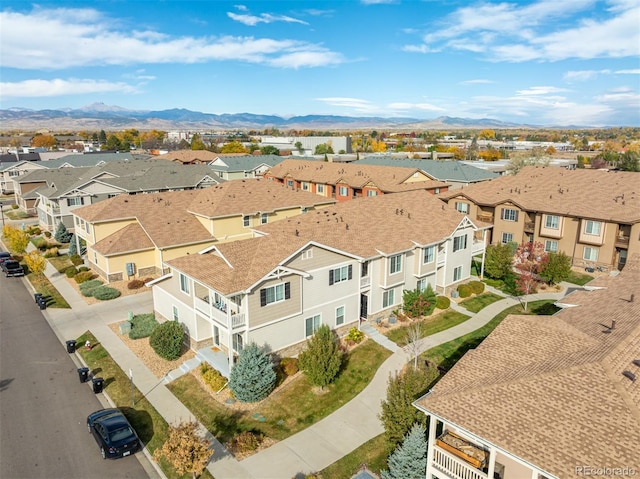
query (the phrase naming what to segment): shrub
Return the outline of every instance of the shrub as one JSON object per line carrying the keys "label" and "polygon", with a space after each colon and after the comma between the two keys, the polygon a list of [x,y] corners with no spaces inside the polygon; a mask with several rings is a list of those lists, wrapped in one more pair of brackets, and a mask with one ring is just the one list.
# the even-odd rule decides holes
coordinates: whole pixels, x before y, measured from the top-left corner
{"label": "shrub", "polygon": [[311,384],[318,386],[322,389],[333,381],[339,372],[342,365],[343,355],[338,344],[334,333],[327,325],[323,324],[317,330],[313,336],[307,340],[307,349],[300,354],[299,359],[300,368],[304,371]]}
{"label": "shrub", "polygon": [[450,307],[450,300],[448,297],[444,296],[438,296],[436,300],[436,307],[439,309],[446,309]]}
{"label": "shrub", "polygon": [[41,237],[34,237],[32,238],[31,239],[31,243],[37,248],[41,250],[43,250],[47,249],[48,245],[48,243],[46,239]]}
{"label": "shrub", "polygon": [[275,387],[277,377],[273,367],[271,357],[261,351],[255,343],[251,343],[240,352],[237,363],[231,371],[229,385],[230,389],[234,392],[236,398],[242,402],[257,402],[267,397]]}
{"label": "shrub", "polygon": [[64,223],[60,222],[57,227],[54,237],[59,243],[69,243],[72,235],[68,231]]}
{"label": "shrub", "polygon": [[24,258],[24,256],[20,254],[12,254],[12,256],[15,261],[22,262]]}
{"label": "shrub", "polygon": [[71,259],[70,260],[74,266],[78,266],[84,263],[83,259],[78,255],[71,255],[69,259]]}
{"label": "shrub", "polygon": [[484,283],[480,281],[474,280],[475,281],[470,281],[468,284],[474,294],[480,294],[484,291],[485,287]]}
{"label": "shrub", "polygon": [[11,207],[14,210],[18,209],[20,207],[16,204],[12,204]]}
{"label": "shrub", "polygon": [[159,356],[167,360],[172,361],[180,357],[185,334],[182,325],[176,321],[167,321],[157,326],[151,335],[150,340],[150,345]]}
{"label": "shrub", "polygon": [[472,291],[471,287],[467,284],[463,284],[458,286],[457,290],[460,298],[465,298],[469,297],[472,293]]}
{"label": "shrub", "polygon": [[249,431],[244,431],[237,435],[233,440],[233,445],[236,450],[241,453],[245,453],[249,452],[254,451],[259,447],[263,439],[262,435]]}
{"label": "shrub", "polygon": [[82,266],[78,268],[78,271],[81,272],[85,272],[91,270],[86,266]]}
{"label": "shrub", "polygon": [[44,234],[46,238],[51,238],[52,235],[51,232],[47,231],[45,231]]}
{"label": "shrub", "polygon": [[131,330],[129,333],[129,337],[132,339],[138,339],[151,336],[151,335],[159,323],[156,321],[154,313],[148,313],[146,314],[134,315],[131,321]]}
{"label": "shrub", "polygon": [[67,268],[64,271],[67,278],[71,278],[75,276],[78,272],[78,271],[75,266],[71,266]]}
{"label": "shrub", "polygon": [[96,299],[104,301],[114,299],[120,296],[121,294],[119,290],[106,286],[100,286],[92,291],[92,296]]}
{"label": "shrub", "polygon": [[89,280],[84,282],[80,284],[79,289],[83,296],[88,297],[92,297],[95,289],[103,285],[103,281],[96,279],[92,279],[94,280]]}
{"label": "shrub", "polygon": [[346,340],[355,343],[360,343],[364,338],[364,333],[356,328],[357,327],[352,327],[349,331],[346,337]]}
{"label": "shrub", "polygon": [[74,276],[74,280],[79,284],[83,283],[90,280],[94,277],[93,273],[90,271],[82,271],[84,272],[80,272]]}
{"label": "shrub", "polygon": [[59,251],[57,247],[53,247],[46,250],[44,254],[44,257],[47,258],[57,257],[59,255]]}
{"label": "shrub", "polygon": [[138,289],[144,286],[145,282],[140,279],[134,279],[130,281],[129,281],[127,285],[128,290],[133,290]]}
{"label": "shrub", "polygon": [[228,382],[226,378],[218,371],[206,363],[202,363],[201,370],[202,377],[204,381],[213,391],[217,392],[221,390]]}
{"label": "shrub", "polygon": [[298,358],[282,358],[279,363],[279,365],[282,370],[287,376],[291,376],[295,374],[299,371],[298,362]]}
{"label": "shrub", "polygon": [[414,290],[403,290],[403,307],[405,312],[410,318],[414,318],[423,316],[427,316],[431,314],[435,308],[436,295],[429,283],[426,289],[422,291],[417,288]]}

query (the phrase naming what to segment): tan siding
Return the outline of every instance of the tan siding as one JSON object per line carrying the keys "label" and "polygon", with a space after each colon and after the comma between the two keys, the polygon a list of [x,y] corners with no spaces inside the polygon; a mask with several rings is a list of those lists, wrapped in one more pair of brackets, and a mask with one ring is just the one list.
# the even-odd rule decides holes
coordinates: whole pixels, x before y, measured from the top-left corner
{"label": "tan siding", "polygon": [[[311,271],[316,269],[325,268],[345,261],[350,259],[343,255],[315,246],[310,246],[304,250],[306,251],[310,249],[312,250],[312,257],[307,259],[302,259],[302,253],[299,254],[286,264],[288,266],[295,269],[305,271]],[[354,278],[356,275],[355,268],[354,270]],[[359,276],[359,268],[357,273]]]}
{"label": "tan siding", "polygon": [[[249,326],[253,327],[301,312],[301,280],[299,276],[295,275],[288,275],[281,278],[262,282],[252,293],[248,295],[249,319]],[[290,282],[290,299],[267,305],[263,307],[260,304],[260,290],[264,288],[287,282]]]}

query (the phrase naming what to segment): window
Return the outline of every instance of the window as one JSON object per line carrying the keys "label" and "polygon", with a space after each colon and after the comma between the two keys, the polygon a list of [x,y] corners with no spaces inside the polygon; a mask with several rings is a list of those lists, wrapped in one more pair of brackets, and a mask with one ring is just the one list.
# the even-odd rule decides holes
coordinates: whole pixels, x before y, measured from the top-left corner
{"label": "window", "polygon": [[346,307],[343,306],[336,308],[336,325],[340,325],[344,323],[345,315],[345,308]]}
{"label": "window", "polygon": [[585,225],[585,234],[599,236],[601,231],[601,222],[594,221],[588,220]]}
{"label": "window", "polygon": [[590,261],[594,261],[594,262],[598,261],[598,256],[599,252],[598,248],[590,247],[585,247],[584,250],[583,255],[583,259]]}
{"label": "window", "polygon": [[372,197],[377,196],[377,191],[375,190],[367,190],[367,195],[368,197]]}
{"label": "window", "polygon": [[397,255],[390,257],[390,274],[394,274],[402,271],[402,255]]}
{"label": "window", "polygon": [[268,223],[268,213],[262,213],[261,216],[261,224],[263,224],[263,225]]}
{"label": "window", "polygon": [[506,208],[502,208],[501,213],[501,219],[507,221],[514,221],[514,222],[518,220],[518,211],[513,209]]}
{"label": "window", "polygon": [[311,248],[308,249],[302,252],[301,257],[302,260],[305,260],[313,258],[313,249]]}
{"label": "window", "polygon": [[453,246],[453,252],[466,249],[467,245],[467,235],[460,235],[462,236],[458,236],[454,237]]}
{"label": "window", "polygon": [[245,216],[247,215],[243,216],[243,227],[249,227],[250,225],[250,216]]}
{"label": "window", "polygon": [[457,266],[459,267],[454,268],[453,275],[453,281],[456,282],[461,280],[462,278],[462,266]]}
{"label": "window", "polygon": [[507,233],[503,232],[502,234],[502,238],[501,242],[504,244],[509,243],[513,241],[513,234],[511,233]]}
{"label": "window", "polygon": [[436,187],[434,192],[435,194],[439,194],[440,192],[440,188],[438,187]]}
{"label": "window", "polygon": [[321,194],[325,193],[324,192],[324,185],[320,184],[317,184],[316,187],[316,193]]}
{"label": "window", "polygon": [[260,302],[261,306],[266,306],[273,303],[280,302],[285,300],[290,299],[290,283],[288,282],[286,283],[281,283],[277,285],[261,289],[260,292]]}
{"label": "window", "polygon": [[363,261],[365,262],[361,263],[361,277],[367,277],[369,274],[369,261]]}
{"label": "window", "polygon": [[352,265],[342,266],[343,267],[333,269],[329,271],[329,285],[333,285],[333,284],[352,279]]}
{"label": "window", "polygon": [[301,185],[302,190],[305,191],[309,191],[309,183],[307,182],[302,182]]}
{"label": "window", "polygon": [[469,212],[469,204],[465,202],[456,202],[455,205],[456,210],[462,213],[468,214]]}
{"label": "window", "polygon": [[305,336],[308,337],[313,335],[318,329],[321,323],[320,320],[320,315],[315,315],[315,316],[308,318],[305,319]]}
{"label": "window", "polygon": [[340,186],[339,189],[339,196],[348,196],[348,187],[344,186]]}
{"label": "window", "polygon": [[552,240],[545,240],[544,250],[547,252],[557,252],[558,250],[558,241]]}
{"label": "window", "polygon": [[293,187],[294,185],[294,181],[292,180],[288,180],[287,179],[286,184],[289,187]]}
{"label": "window", "polygon": [[175,306],[172,307],[173,319],[175,321],[179,321],[179,312],[177,307]]}
{"label": "window", "polygon": [[423,249],[423,264],[428,264],[434,262],[435,258],[435,246],[430,246]]}
{"label": "window", "polygon": [[190,293],[189,280],[184,274],[180,273],[179,277],[180,283],[180,290],[185,293],[188,294]]}
{"label": "window", "polygon": [[553,215],[546,215],[545,222],[545,227],[549,229],[559,229],[559,216]]}
{"label": "window", "polygon": [[383,293],[383,308],[386,308],[394,305],[394,291],[392,288],[391,290],[385,291]]}
{"label": "window", "polygon": [[237,333],[233,335],[232,344],[234,351],[239,352],[243,350],[243,338],[241,334]]}
{"label": "window", "polygon": [[83,197],[70,197],[72,198],[67,198],[67,205],[70,206],[79,206],[84,204]]}
{"label": "window", "polygon": [[421,292],[425,290],[426,288],[427,283],[426,278],[422,278],[417,281],[416,288]]}

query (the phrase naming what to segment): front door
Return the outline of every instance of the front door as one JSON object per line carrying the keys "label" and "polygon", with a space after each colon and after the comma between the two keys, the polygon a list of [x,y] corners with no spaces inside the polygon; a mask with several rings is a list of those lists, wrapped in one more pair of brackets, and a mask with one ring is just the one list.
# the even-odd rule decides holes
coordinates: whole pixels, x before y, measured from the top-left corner
{"label": "front door", "polygon": [[360,317],[366,319],[368,316],[368,296],[364,294],[361,294],[360,303]]}

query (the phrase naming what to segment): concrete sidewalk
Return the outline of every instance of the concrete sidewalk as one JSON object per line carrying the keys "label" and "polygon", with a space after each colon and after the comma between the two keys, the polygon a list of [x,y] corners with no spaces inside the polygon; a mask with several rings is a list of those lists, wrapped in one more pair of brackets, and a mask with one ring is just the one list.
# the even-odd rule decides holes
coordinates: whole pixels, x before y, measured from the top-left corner
{"label": "concrete sidewalk", "polygon": [[[215,453],[207,468],[216,479],[278,479],[304,476],[309,473],[320,471],[384,431],[378,416],[381,402],[386,396],[388,376],[398,373],[411,358],[399,347],[381,366],[368,386],[352,400],[319,422],[259,453],[241,461],[236,460],[216,439],[209,435]],[[62,343],[66,340],[75,338],[90,330],[124,371],[132,370],[135,385],[169,423],[196,419],[166,387],[163,379],[157,378],[120,339],[108,325],[126,319],[130,310],[133,314],[153,312],[152,294],[147,292],[90,305],[69,285],[65,276],[59,273],[49,264],[46,273],[53,284],[71,305],[73,309],[46,309],[43,313]],[[519,303],[520,299],[508,297],[488,306],[476,314],[465,312],[472,317],[463,323],[421,340],[419,350],[423,351],[469,333],[483,326],[502,310]],[[531,295],[527,300],[546,299],[562,299],[563,292]]]}

